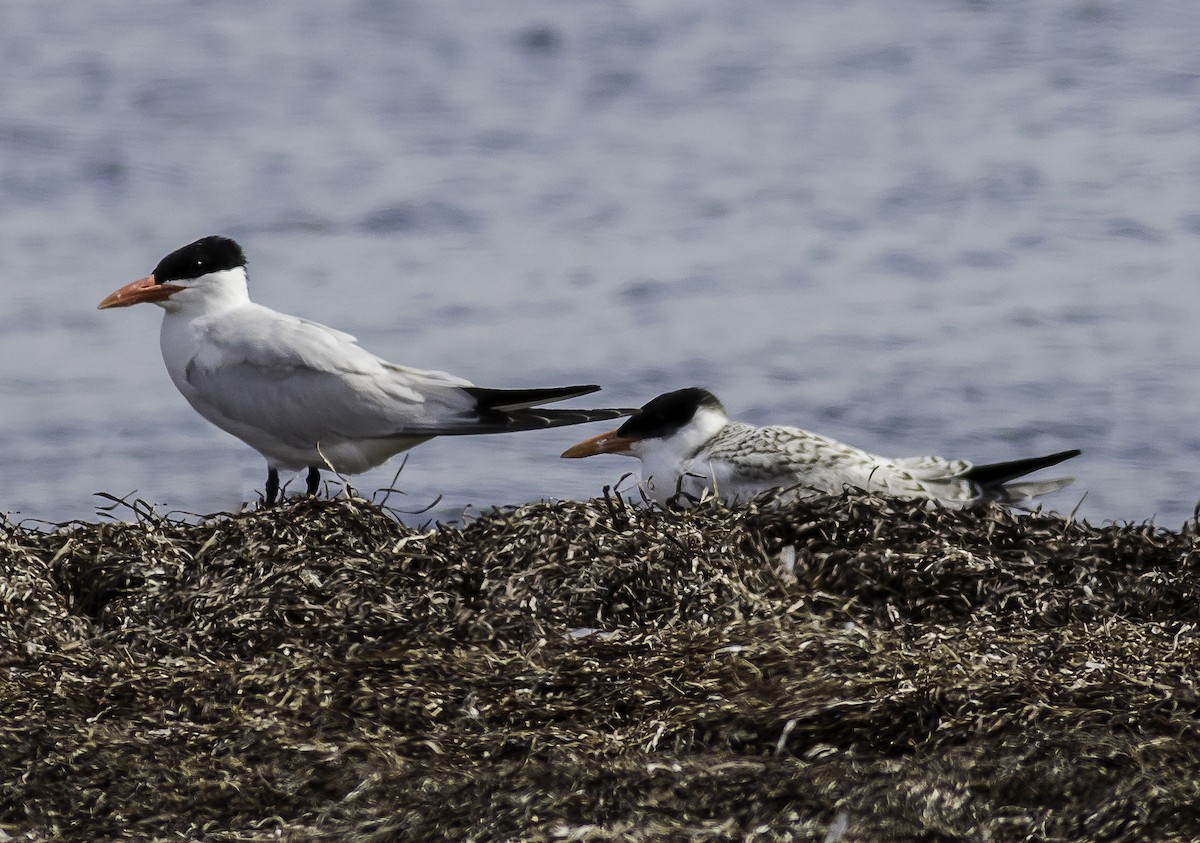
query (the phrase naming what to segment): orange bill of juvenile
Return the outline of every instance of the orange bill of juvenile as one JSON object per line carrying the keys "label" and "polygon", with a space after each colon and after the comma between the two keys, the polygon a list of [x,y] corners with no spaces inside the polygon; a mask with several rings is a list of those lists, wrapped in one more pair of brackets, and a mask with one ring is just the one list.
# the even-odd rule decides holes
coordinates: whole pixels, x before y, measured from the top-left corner
{"label": "orange bill of juvenile", "polygon": [[633,437],[621,436],[618,429],[606,432],[582,441],[570,447],[559,456],[563,458],[580,458],[607,453],[616,453],[621,454],[628,453],[638,439]]}

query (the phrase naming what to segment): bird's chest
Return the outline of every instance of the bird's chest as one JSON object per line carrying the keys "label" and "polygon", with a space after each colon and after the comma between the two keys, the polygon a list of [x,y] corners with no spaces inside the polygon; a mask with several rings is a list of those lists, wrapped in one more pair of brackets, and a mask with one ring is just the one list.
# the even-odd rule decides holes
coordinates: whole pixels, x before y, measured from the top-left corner
{"label": "bird's chest", "polygon": [[642,474],[644,487],[657,502],[664,503],[681,493],[686,497],[699,498],[706,489],[712,488],[714,479],[713,474],[714,468],[707,459],[700,457],[679,458],[673,459],[657,455],[648,459],[643,457]]}
{"label": "bird's chest", "polygon": [[188,379],[188,374],[194,367],[209,365],[204,359],[206,349],[210,347],[205,341],[204,324],[200,320],[168,319],[163,320],[160,336],[160,346],[165,366],[169,375],[179,391],[192,402],[195,397],[194,388]]}

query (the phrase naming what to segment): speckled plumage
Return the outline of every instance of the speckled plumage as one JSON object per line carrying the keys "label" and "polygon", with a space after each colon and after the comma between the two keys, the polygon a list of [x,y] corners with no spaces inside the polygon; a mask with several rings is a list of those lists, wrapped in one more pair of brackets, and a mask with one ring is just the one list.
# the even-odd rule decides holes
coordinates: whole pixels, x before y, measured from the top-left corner
{"label": "speckled plumage", "polygon": [[951,507],[967,507],[988,499],[1013,504],[1066,487],[1074,478],[1008,483],[1012,479],[1078,455],[1074,450],[1031,459],[977,466],[965,460],[930,456],[888,458],[797,427],[777,426],[758,427],[730,420],[722,404],[709,392],[694,388],[661,395],[615,430],[570,449],[564,456],[585,456],[594,453],[621,453],[639,457],[642,463],[643,489],[661,504],[678,497],[698,498],[709,492],[728,502],[742,501],[781,486],[791,498],[817,493],[837,494],[852,487],[897,498],[929,499]]}
{"label": "speckled plumage", "polygon": [[685,473],[705,478],[688,484],[693,495],[710,485],[722,498],[742,500],[776,487],[796,487],[792,494],[798,496],[808,492],[841,493],[847,486],[894,497],[934,499],[946,504],[971,505],[984,497],[982,488],[961,476],[973,466],[965,460],[928,456],[892,459],[874,454],[839,441],[795,427],[779,426],[756,427],[731,420],[682,466]]}

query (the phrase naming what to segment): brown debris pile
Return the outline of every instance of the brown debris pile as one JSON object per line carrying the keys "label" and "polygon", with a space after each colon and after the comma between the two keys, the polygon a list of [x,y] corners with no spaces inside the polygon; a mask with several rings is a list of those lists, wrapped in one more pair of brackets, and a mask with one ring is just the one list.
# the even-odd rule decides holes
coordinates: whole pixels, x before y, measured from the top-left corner
{"label": "brown debris pile", "polygon": [[299,500],[280,508],[186,524],[143,513],[138,524],[73,525],[48,534],[0,523],[0,838],[46,839],[674,841],[1159,840],[1200,838],[1199,556],[1194,528],[1177,533],[1146,525],[1102,527],[993,508],[964,513],[854,496],[733,509],[708,504],[684,513],[631,509],[615,501],[539,504],[484,516],[461,528],[412,530],[366,502]]}

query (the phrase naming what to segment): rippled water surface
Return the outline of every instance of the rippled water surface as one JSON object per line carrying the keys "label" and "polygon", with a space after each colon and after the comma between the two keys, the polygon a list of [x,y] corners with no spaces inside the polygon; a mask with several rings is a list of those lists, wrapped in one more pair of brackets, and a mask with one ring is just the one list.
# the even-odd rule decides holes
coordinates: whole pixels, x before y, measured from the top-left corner
{"label": "rippled water surface", "polygon": [[[96,312],[95,304],[115,287],[148,273],[165,253],[206,233],[228,233],[246,246],[256,300],[355,333],[366,347],[396,362],[451,371],[490,387],[602,382],[598,404],[638,405],[663,390],[703,383],[745,421],[799,424],[887,454],[941,453],[985,462],[1080,446],[1075,485],[1046,504],[1088,518],[1183,523],[1200,497],[1200,336],[1200,5],[1166,0],[1005,2],[524,3],[304,2],[255,6],[219,1],[191,4],[11,4],[0,37],[0,267],[7,299],[0,315],[0,510],[40,519],[94,518],[99,490],[198,513],[235,508],[261,490],[266,468],[255,452],[198,418],[170,384],[159,355],[157,308]],[[593,495],[637,464],[617,457],[562,462],[556,454],[597,427],[436,441],[410,452],[391,503],[452,517],[464,508]],[[356,480],[365,493],[390,485],[400,459]]]}

